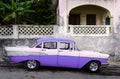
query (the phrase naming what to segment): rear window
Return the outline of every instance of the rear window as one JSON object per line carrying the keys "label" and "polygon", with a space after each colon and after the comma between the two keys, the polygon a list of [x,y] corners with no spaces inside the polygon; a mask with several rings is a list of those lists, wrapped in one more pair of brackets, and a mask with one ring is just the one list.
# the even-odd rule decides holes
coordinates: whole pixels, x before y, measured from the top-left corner
{"label": "rear window", "polygon": [[73,48],[73,44],[71,43],[61,42],[60,45],[59,49],[60,48],[62,50],[72,50]]}

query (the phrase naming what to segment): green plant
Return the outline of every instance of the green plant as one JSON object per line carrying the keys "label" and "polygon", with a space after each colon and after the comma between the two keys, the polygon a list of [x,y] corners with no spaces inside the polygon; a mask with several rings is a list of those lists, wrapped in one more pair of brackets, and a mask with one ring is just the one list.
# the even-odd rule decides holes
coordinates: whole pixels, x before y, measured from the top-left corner
{"label": "green plant", "polygon": [[54,12],[55,13],[51,5],[52,5],[51,0],[34,0],[34,2],[32,8],[33,9],[35,10],[35,13],[31,15],[35,17],[32,17],[33,20],[34,18],[35,24],[47,25],[50,24],[48,25],[53,24],[55,24],[55,19],[54,21],[55,16]]}
{"label": "green plant", "polygon": [[33,2],[33,0],[23,0],[25,1],[21,0],[11,0],[7,2],[0,1],[0,11],[1,17],[0,18],[1,18],[3,23],[5,24],[9,23],[8,24],[10,23],[15,24],[19,24],[21,20],[20,20],[22,16],[23,16],[27,13],[30,13],[35,11],[30,9],[30,8]]}

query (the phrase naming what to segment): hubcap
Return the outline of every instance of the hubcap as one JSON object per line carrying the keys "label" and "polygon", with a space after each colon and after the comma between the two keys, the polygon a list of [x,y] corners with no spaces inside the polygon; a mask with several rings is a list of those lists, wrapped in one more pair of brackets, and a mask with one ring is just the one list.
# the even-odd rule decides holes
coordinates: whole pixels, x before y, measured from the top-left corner
{"label": "hubcap", "polygon": [[98,69],[98,64],[95,62],[91,62],[90,65],[90,70],[93,71],[97,71]]}
{"label": "hubcap", "polygon": [[32,69],[36,68],[37,63],[35,63],[37,62],[33,60],[29,60],[27,63],[28,68]]}

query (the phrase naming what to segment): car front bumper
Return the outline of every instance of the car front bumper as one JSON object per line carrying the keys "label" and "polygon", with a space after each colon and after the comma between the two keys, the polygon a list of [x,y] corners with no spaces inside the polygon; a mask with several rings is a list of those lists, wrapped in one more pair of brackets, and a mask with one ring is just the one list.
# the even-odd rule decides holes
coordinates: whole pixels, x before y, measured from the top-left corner
{"label": "car front bumper", "polygon": [[104,67],[104,68],[108,67],[109,63],[105,63],[100,65],[102,66],[100,67]]}

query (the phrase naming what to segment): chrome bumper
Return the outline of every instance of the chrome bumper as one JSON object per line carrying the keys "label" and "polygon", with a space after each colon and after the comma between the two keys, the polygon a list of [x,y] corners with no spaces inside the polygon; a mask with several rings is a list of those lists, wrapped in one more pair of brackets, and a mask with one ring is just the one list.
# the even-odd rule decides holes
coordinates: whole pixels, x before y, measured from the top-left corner
{"label": "chrome bumper", "polygon": [[8,56],[3,56],[2,59],[6,62],[10,62],[10,57]]}
{"label": "chrome bumper", "polygon": [[107,63],[103,64],[101,64],[101,67],[105,67],[104,68],[108,67],[109,64]]}
{"label": "chrome bumper", "polygon": [[2,53],[3,51],[2,55],[2,59],[7,62],[11,61],[10,60],[10,58],[7,54],[5,50],[5,48],[3,48]]}

